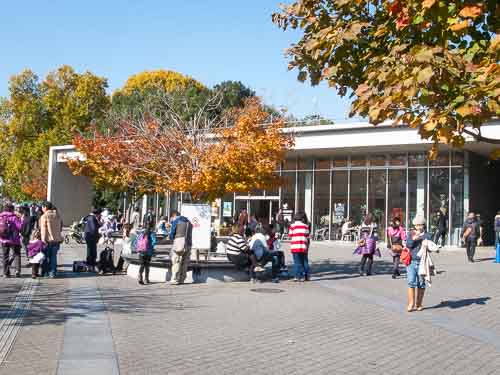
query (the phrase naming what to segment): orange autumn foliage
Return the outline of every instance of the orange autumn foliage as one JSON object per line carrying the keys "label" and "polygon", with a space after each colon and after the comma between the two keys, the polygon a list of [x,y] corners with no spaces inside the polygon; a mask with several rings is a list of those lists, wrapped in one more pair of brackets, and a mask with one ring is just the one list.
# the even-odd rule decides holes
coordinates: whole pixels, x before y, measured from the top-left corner
{"label": "orange autumn foliage", "polygon": [[281,181],[275,173],[287,150],[293,146],[293,135],[283,132],[283,121],[278,121],[266,126],[262,125],[268,117],[259,99],[253,98],[247,101],[244,107],[229,114],[234,125],[226,128],[221,126],[224,121],[219,121],[211,127],[202,122],[190,121],[185,123],[175,116],[175,121],[166,123],[150,113],[145,113],[141,123],[126,120],[119,124],[117,132],[111,135],[106,135],[96,131],[93,139],[77,136],[74,141],[77,148],[86,157],[85,161],[73,161],[69,163],[75,174],[84,174],[92,178],[98,185],[112,187],[118,190],[128,190],[132,187],[144,192],[155,191],[160,192],[169,191],[189,192],[194,200],[212,200],[229,192],[244,192],[256,189],[264,189],[277,186]]}

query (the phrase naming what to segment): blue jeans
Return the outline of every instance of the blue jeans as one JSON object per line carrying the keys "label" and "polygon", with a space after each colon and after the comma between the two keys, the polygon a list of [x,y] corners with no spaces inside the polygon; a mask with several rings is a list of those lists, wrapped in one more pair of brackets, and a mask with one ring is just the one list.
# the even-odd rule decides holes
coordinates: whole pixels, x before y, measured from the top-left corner
{"label": "blue jeans", "polygon": [[46,258],[44,262],[44,267],[42,267],[45,272],[41,272],[44,273],[48,272],[49,276],[53,277],[56,276],[57,272],[57,254],[60,248],[60,244],[56,243],[50,243],[49,245],[48,243],[46,250],[45,249]]}
{"label": "blue jeans", "polygon": [[309,271],[308,254],[306,253],[293,253],[294,266],[294,270],[295,278],[301,279],[309,276]]}
{"label": "blue jeans", "polygon": [[418,270],[420,262],[419,260],[412,260],[412,261],[408,267],[407,265],[407,277],[408,287],[411,288],[417,288],[424,289],[426,286],[424,277],[418,275]]}

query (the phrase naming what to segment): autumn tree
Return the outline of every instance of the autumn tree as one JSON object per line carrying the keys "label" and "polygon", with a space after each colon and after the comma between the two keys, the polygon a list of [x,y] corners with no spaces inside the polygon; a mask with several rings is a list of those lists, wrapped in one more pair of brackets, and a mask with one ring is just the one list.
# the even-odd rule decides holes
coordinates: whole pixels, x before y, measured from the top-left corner
{"label": "autumn tree", "polygon": [[283,29],[301,29],[301,38],[287,50],[290,69],[297,69],[300,82],[309,79],[313,86],[324,80],[342,95],[351,95],[353,99],[351,115],[368,116],[373,125],[387,120],[417,128],[422,137],[435,142],[429,157],[435,156],[439,142],[461,148],[467,135],[480,141],[500,144],[500,140],[482,137],[481,125],[500,114],[500,69],[498,64],[500,47],[499,26],[500,4],[495,0],[484,1],[394,0],[386,1],[350,0],[302,0],[283,7],[281,12],[273,14],[273,21]]}
{"label": "autumn tree", "polygon": [[75,132],[85,132],[92,123],[102,118],[109,108],[110,102],[106,92],[107,80],[90,72],[78,73],[68,66],[63,66],[55,71],[49,73],[43,81],[29,69],[11,78],[9,84],[9,97],[0,101],[0,177],[3,181],[2,188],[4,195],[17,200],[30,199],[45,199],[46,193],[49,146],[71,143]]}
{"label": "autumn tree", "polygon": [[248,191],[254,188],[268,188],[280,182],[274,171],[293,141],[291,137],[281,131],[283,123],[279,121],[265,128],[261,124],[268,115],[257,98],[248,101],[244,107],[229,113],[232,126],[225,128],[226,119],[221,117],[214,118],[213,114],[220,105],[221,96],[212,96],[194,110],[189,110],[193,115],[186,121],[184,114],[176,112],[172,97],[166,93],[158,97],[142,102],[141,106],[132,108],[128,112],[114,113],[109,120],[114,124],[113,130],[106,133],[96,131],[92,137],[77,136],[74,143],[85,157],[84,161],[76,161],[69,163],[75,172],[88,175],[98,183],[111,184],[117,188],[131,188],[158,192],[173,191],[188,192],[196,200],[211,200],[231,191]]}

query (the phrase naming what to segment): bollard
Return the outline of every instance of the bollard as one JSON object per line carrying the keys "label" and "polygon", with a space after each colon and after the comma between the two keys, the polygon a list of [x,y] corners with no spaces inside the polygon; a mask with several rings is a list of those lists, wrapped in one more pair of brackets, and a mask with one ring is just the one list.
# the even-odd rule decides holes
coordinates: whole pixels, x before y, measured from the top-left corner
{"label": "bollard", "polygon": [[500,241],[498,244],[497,242],[496,249],[496,258],[495,263],[500,263]]}

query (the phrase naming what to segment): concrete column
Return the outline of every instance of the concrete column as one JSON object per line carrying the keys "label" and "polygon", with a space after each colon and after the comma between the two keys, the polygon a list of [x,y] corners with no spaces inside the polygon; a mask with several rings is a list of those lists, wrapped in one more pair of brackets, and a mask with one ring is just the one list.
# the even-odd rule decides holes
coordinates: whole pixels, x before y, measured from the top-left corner
{"label": "concrete column", "polygon": [[417,214],[421,214],[425,216],[426,207],[425,194],[426,185],[425,182],[425,176],[428,170],[424,169],[417,169],[417,189],[416,206],[416,210]]}
{"label": "concrete column", "polygon": [[312,220],[312,173],[306,173],[305,176],[305,190],[304,194],[305,204],[304,210],[307,216],[310,221]]}

